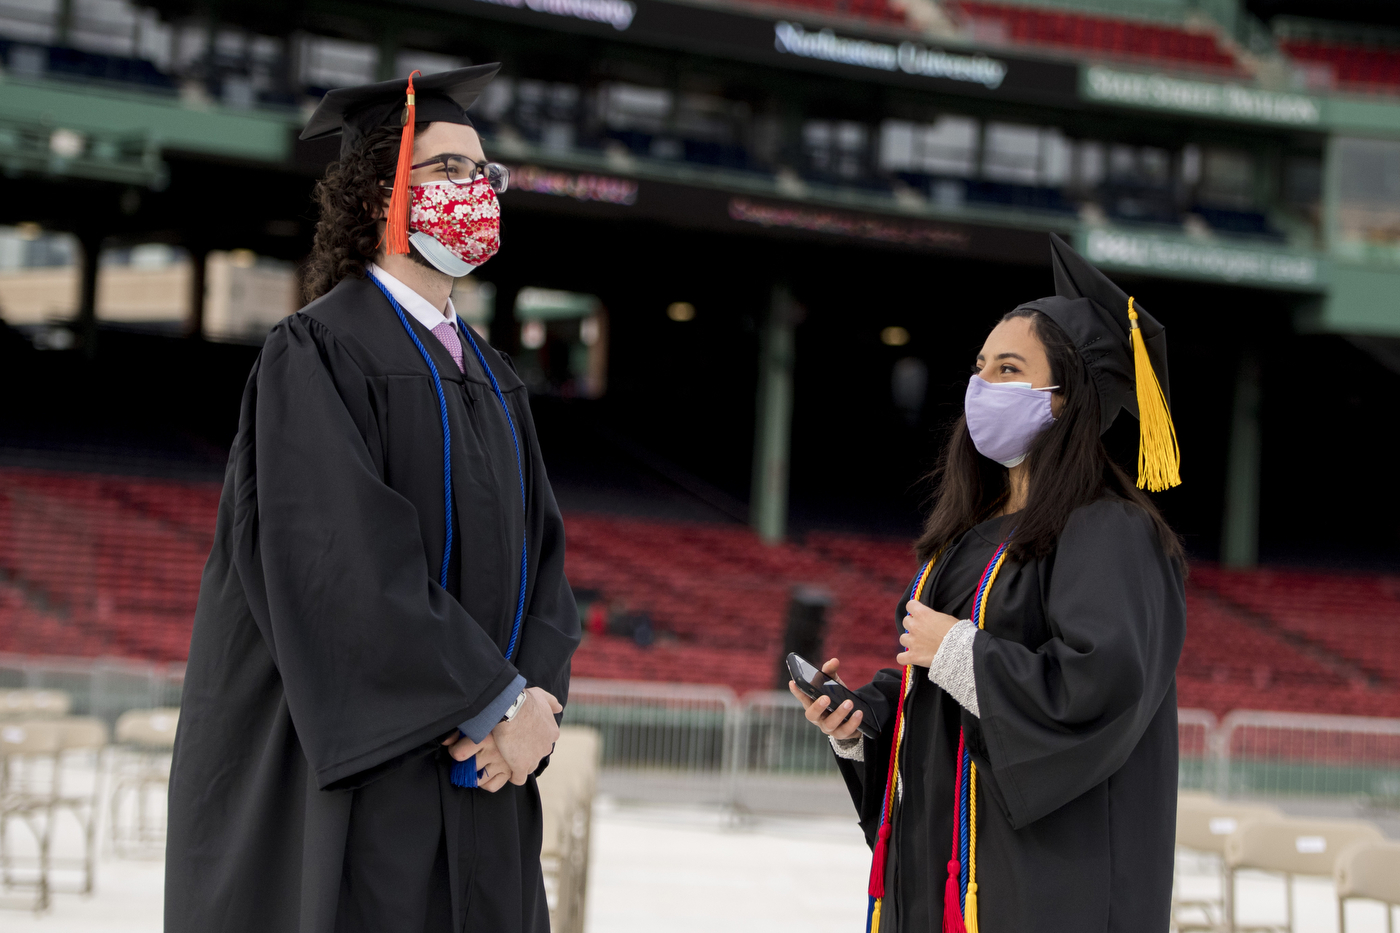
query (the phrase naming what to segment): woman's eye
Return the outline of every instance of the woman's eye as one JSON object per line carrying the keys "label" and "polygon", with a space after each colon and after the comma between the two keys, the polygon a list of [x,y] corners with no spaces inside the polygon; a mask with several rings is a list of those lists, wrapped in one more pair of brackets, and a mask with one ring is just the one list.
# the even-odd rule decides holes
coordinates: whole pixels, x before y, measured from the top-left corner
{"label": "woman's eye", "polygon": [[971,373],[975,375],[980,373],[982,368],[981,363],[974,363],[971,367]]}

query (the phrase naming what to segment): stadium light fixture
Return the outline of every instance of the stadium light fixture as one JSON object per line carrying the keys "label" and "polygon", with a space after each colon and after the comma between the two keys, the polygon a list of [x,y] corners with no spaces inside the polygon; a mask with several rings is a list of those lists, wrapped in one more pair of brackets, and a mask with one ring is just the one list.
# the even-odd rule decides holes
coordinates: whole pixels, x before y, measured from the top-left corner
{"label": "stadium light fixture", "polygon": [[880,336],[882,343],[888,346],[895,347],[903,346],[909,343],[910,339],[910,334],[906,328],[899,326],[889,326],[882,329]]}

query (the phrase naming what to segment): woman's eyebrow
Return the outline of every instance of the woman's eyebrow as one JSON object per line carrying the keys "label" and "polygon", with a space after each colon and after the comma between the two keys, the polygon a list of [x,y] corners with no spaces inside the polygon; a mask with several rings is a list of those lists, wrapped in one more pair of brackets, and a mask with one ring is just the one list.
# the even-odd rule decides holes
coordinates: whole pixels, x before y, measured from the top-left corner
{"label": "woman's eyebrow", "polygon": [[1012,352],[1004,352],[997,355],[997,359],[1013,358],[1019,360],[1024,363],[1026,360],[1022,355]]}

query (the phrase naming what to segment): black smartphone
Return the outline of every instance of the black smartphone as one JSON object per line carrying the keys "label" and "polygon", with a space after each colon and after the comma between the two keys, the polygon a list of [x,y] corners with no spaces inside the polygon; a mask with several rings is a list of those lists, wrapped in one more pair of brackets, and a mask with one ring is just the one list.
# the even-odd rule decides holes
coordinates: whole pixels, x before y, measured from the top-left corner
{"label": "black smartphone", "polygon": [[869,705],[852,691],[795,653],[788,653],[787,664],[792,679],[804,694],[814,700],[825,695],[831,699],[830,708],[834,709],[847,699],[853,703],[852,716],[856,710],[862,712],[862,720],[857,728],[860,734],[875,740],[879,735],[878,724]]}

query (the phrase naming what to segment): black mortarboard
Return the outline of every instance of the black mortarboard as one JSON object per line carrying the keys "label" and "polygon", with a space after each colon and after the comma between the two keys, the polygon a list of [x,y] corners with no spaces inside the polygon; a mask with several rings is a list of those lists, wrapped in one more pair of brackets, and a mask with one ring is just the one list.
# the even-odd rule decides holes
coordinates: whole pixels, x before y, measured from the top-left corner
{"label": "black mortarboard", "polygon": [[[323,98],[299,137],[304,140],[319,139],[343,133],[340,157],[345,158],[368,133],[381,126],[398,127],[402,125],[409,78],[402,78],[365,85],[330,90]],[[416,122],[445,122],[473,125],[466,112],[500,69],[500,63],[490,63],[414,78],[416,97]]]}
{"label": "black mortarboard", "polygon": [[1100,398],[1101,433],[1109,428],[1123,408],[1140,420],[1139,484],[1155,491],[1179,484],[1179,451],[1170,414],[1165,329],[1127,294],[1053,232],[1050,237],[1056,296],[1021,305],[1043,312],[1063,330],[1083,359]]}

